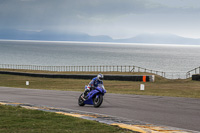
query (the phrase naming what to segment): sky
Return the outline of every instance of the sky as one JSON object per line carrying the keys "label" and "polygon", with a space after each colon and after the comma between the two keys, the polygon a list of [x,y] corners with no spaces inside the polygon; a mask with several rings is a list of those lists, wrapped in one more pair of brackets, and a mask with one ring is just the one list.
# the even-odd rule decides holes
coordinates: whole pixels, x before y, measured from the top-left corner
{"label": "sky", "polygon": [[90,35],[107,35],[115,39],[127,38],[135,36],[139,34],[148,33],[166,33],[173,34],[185,37],[196,38],[200,38],[200,0],[0,0],[0,29],[12,29],[33,32],[40,32],[46,30],[61,32],[77,32],[86,33]]}

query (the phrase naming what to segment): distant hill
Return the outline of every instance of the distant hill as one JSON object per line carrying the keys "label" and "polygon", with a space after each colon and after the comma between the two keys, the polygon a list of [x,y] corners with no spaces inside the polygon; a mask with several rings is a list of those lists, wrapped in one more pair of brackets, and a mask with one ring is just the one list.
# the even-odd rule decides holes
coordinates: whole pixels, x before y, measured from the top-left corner
{"label": "distant hill", "polygon": [[199,44],[200,46],[200,39],[196,39],[181,37],[176,35],[170,34],[140,34],[142,35],[138,35],[134,37],[125,39],[120,39],[116,40],[117,42],[130,43],[145,43],[162,44]]}
{"label": "distant hill", "polygon": [[93,36],[89,35],[85,33],[73,32],[57,32],[48,30],[40,31],[35,31],[15,30],[9,30],[5,29],[7,30],[0,30],[0,39],[19,40],[36,40],[55,41],[73,41],[92,42],[108,42],[127,43],[139,43],[168,44],[191,44],[200,45],[200,39],[196,39],[181,37],[176,35],[170,34],[141,34],[131,38],[121,39],[113,39],[110,37],[105,35]]}
{"label": "distant hill", "polygon": [[15,30],[0,30],[0,39],[20,40],[38,40],[55,41],[76,41],[93,42],[112,42],[113,40],[111,37],[103,35],[95,36],[91,36],[87,34],[83,33],[75,32],[58,32],[46,30],[38,32],[33,31]]}

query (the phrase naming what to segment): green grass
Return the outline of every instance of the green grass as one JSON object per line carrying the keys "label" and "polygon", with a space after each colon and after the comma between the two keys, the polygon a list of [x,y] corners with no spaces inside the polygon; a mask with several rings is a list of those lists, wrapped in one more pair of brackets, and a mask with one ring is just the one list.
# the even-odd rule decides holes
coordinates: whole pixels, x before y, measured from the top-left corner
{"label": "green grass", "polygon": [[[78,132],[82,133],[87,132],[107,132],[131,132],[129,131],[120,129],[120,128],[103,124],[97,122],[85,120],[68,116],[58,114],[34,110],[29,110],[18,107],[6,106],[0,105],[0,132],[7,132],[5,133],[14,132],[18,132],[22,133],[31,132],[45,132],[52,133],[61,132],[59,133],[68,132]],[[120,81],[116,81],[104,80],[104,84],[106,88],[109,93],[132,94],[145,95],[168,96],[179,97],[183,97],[200,98],[200,81],[193,81],[190,79],[180,80],[170,80],[163,78],[159,76],[156,76],[156,83],[148,82],[144,83],[142,82]],[[10,75],[6,74],[0,74],[0,86],[15,87],[25,88],[40,89],[56,90],[73,91],[84,91],[84,85],[87,85],[91,80],[75,79],[43,78],[23,76]],[[139,74],[143,75],[144,74],[149,75],[146,73],[111,73],[102,73],[105,74],[124,74],[131,75],[135,74],[139,75]],[[26,72],[43,73],[61,73],[59,72],[37,71],[26,71]],[[69,72],[65,74],[98,74],[96,73],[88,73],[80,72],[82,73],[73,72]],[[145,91],[140,91],[139,88],[140,84],[145,84]],[[24,85],[26,81],[30,82],[29,86]],[[25,72],[25,70],[16,70],[18,71]],[[15,69],[11,71],[16,71]]]}
{"label": "green grass", "polygon": [[[198,81],[192,81],[190,77],[190,79],[183,79],[171,80],[163,78],[159,76],[156,76],[156,82],[148,82],[144,83],[145,85],[145,91],[140,91],[140,84],[143,84],[143,82],[119,81],[104,80],[104,84],[109,94],[110,93],[131,94],[145,95],[166,96],[179,97],[183,97],[200,98],[200,82]],[[24,76],[9,75],[5,74],[0,74],[0,86],[15,87],[25,88],[42,89],[56,90],[71,91],[84,91],[84,86],[88,84],[90,80],[77,79],[45,78],[32,77]],[[144,74],[148,75],[148,73],[127,73],[129,72],[124,73],[114,72],[115,73],[110,72],[108,73],[102,73],[105,74],[125,74],[130,75],[137,74]],[[82,73],[74,72],[69,72],[66,74],[89,74],[87,73],[81,72]],[[30,72],[50,73],[52,72],[44,71],[32,71]],[[30,84],[31,85],[27,86],[26,87],[25,82],[29,80]],[[25,70],[17,70],[22,72]],[[96,73],[89,73],[90,74],[98,74]],[[27,71],[25,72],[29,72],[31,71]]]}
{"label": "green grass", "polygon": [[0,132],[3,133],[31,133],[29,132],[38,133],[68,133],[72,133],[70,132],[77,133],[114,133],[112,132],[119,133],[125,133],[130,132],[130,131],[117,127],[104,124],[93,121],[87,120],[82,119],[69,116],[62,115],[54,113],[35,110],[30,110],[19,107],[21,106],[16,107],[4,105],[0,105]]}

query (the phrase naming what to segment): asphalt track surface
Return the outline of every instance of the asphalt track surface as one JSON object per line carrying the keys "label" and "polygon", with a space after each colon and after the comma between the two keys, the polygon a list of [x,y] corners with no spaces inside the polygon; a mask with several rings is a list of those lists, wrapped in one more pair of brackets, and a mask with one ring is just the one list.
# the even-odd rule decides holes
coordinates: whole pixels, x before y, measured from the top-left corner
{"label": "asphalt track surface", "polygon": [[46,106],[60,108],[64,108],[83,111],[98,113],[107,115],[116,116],[129,119],[130,120],[137,120],[147,122],[153,124],[169,126],[191,130],[196,131],[200,131],[200,99],[184,98],[169,97],[157,96],[130,95],[115,94],[111,94],[107,93],[104,98],[103,105],[99,108],[95,108],[91,105],[87,105],[83,107],[78,106],[78,98],[81,93],[82,92],[62,91],[30,89],[16,88],[4,87],[0,87],[0,101],[6,101],[23,103],[27,103],[42,106]]}

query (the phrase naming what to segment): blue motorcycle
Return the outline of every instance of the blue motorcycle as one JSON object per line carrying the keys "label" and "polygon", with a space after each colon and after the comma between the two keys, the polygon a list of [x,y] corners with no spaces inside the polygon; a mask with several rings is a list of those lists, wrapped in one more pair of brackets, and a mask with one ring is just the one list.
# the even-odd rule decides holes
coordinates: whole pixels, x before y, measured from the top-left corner
{"label": "blue motorcycle", "polygon": [[[102,104],[103,100],[103,97],[106,92],[106,91],[103,85],[99,85],[99,86],[94,89],[93,89],[89,92],[88,93],[86,97],[88,98],[85,100],[82,99],[82,97],[84,94],[83,92],[79,97],[78,102],[79,106],[84,106],[85,104],[94,105],[94,107],[98,107]],[[85,89],[87,89],[87,86],[85,86]]]}

